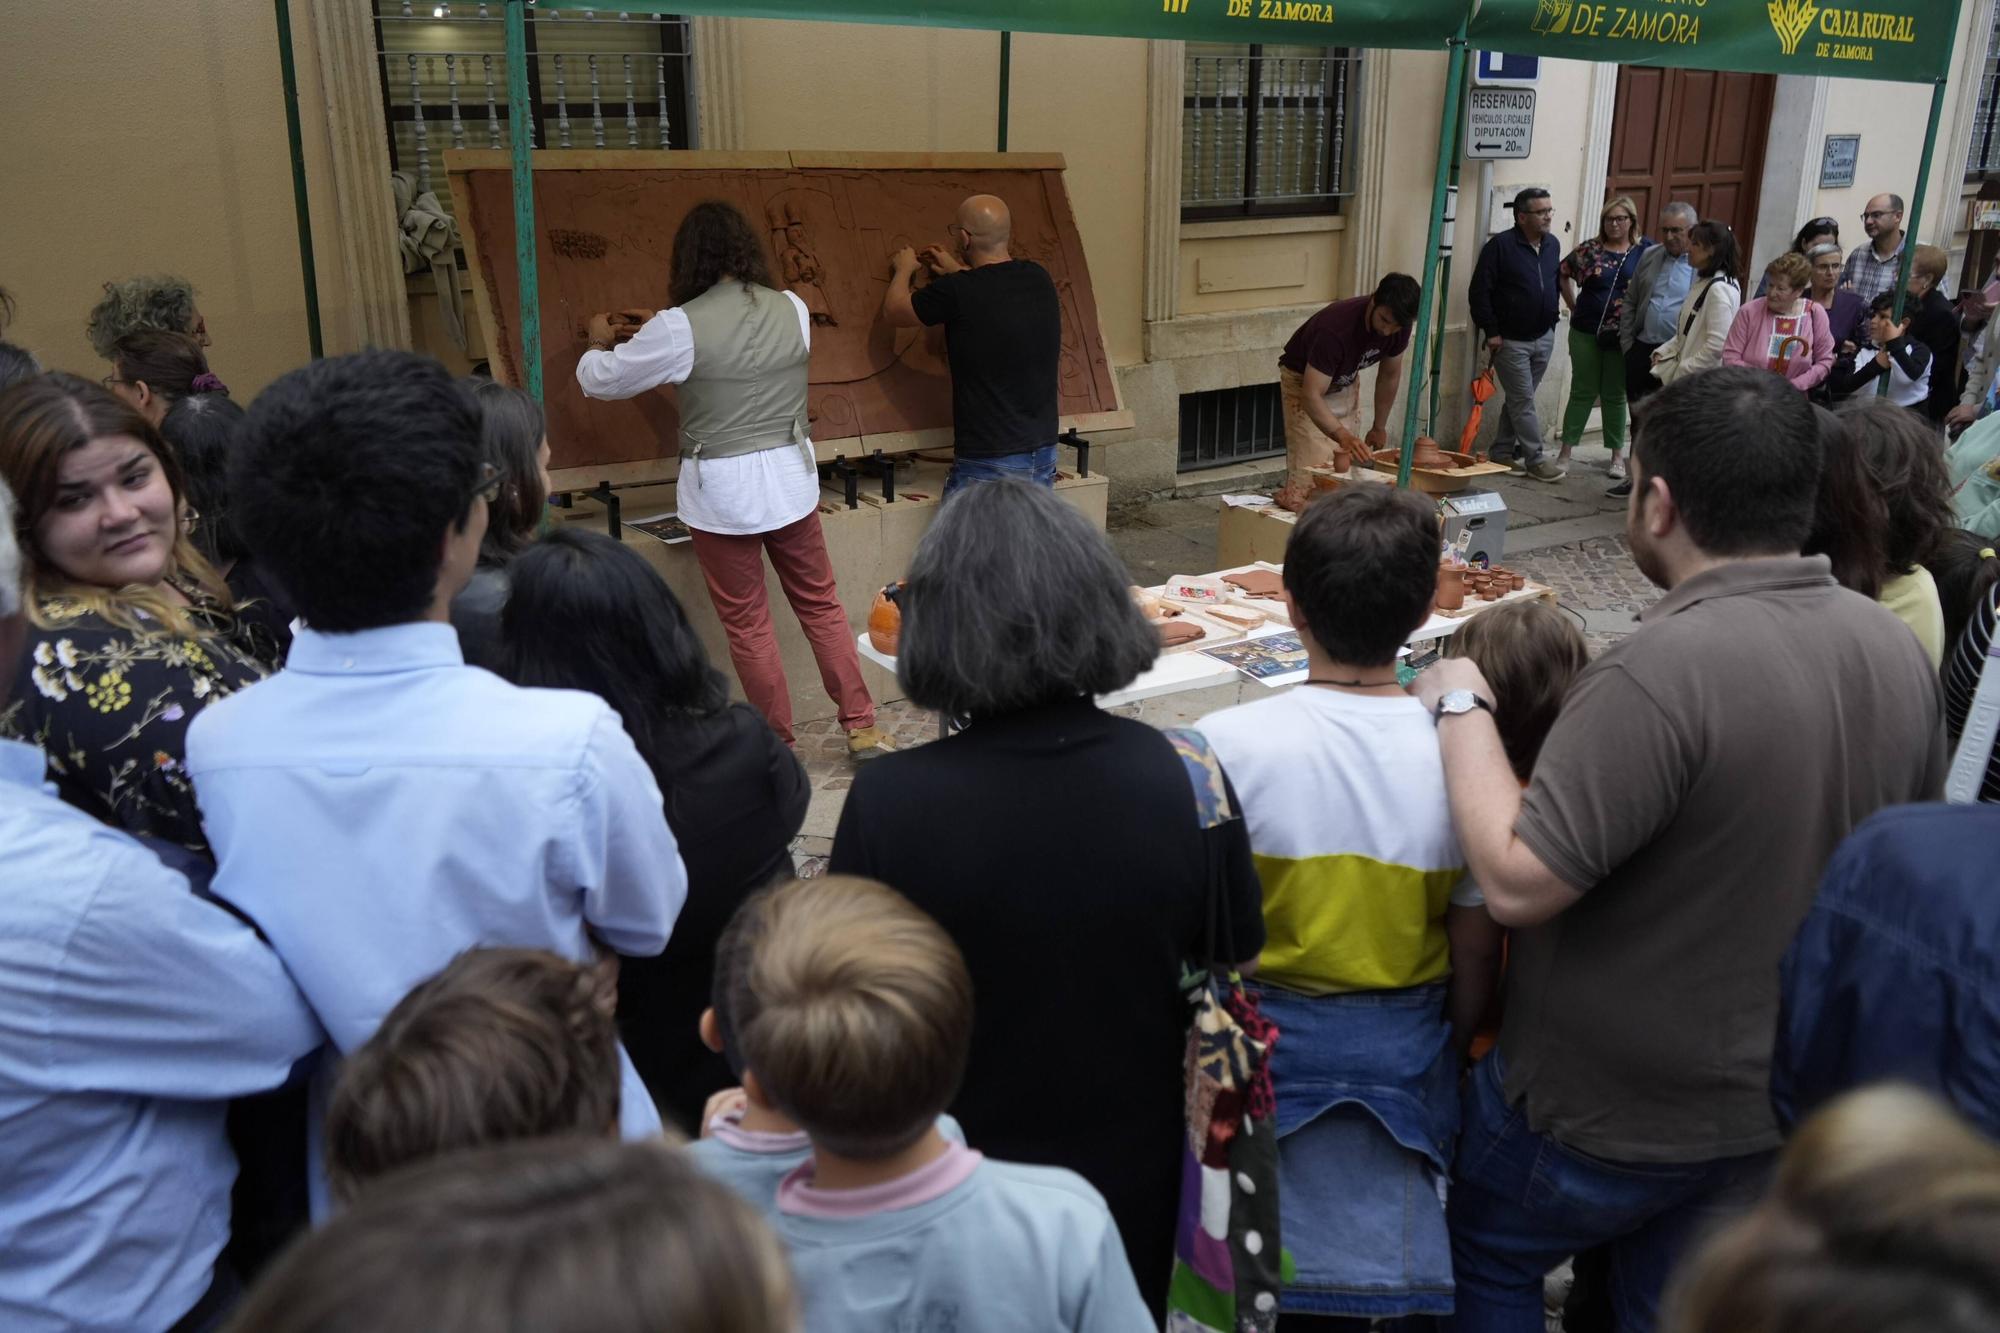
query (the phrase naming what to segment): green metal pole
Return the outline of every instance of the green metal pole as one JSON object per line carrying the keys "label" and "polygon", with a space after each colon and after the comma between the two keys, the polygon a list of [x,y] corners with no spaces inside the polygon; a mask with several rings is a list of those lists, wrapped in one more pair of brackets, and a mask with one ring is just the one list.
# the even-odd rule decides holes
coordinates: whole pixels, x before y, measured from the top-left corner
{"label": "green metal pole", "polygon": [[1011,88],[1011,31],[1003,31],[1000,36],[999,90],[997,143],[999,152],[1006,153],[1009,148],[1009,131]]}
{"label": "green metal pole", "polygon": [[[1905,236],[1896,289],[1895,318],[1900,321],[1913,262],[1916,236],[1926,197],[1930,172],[1946,95],[1946,81],[1942,78],[1935,80],[1929,120],[1921,154],[1917,178],[1908,214],[1904,221]],[[1881,388],[1886,391],[1888,380],[1884,377]]]}
{"label": "green metal pole", "polygon": [[[1428,432],[1435,436],[1440,407],[1446,320],[1441,316],[1436,323],[1430,367],[1431,376],[1429,410],[1427,421]],[[1452,128],[1453,147],[1449,172],[1448,192],[1457,192],[1460,182],[1462,154],[1457,145],[1463,142],[1466,110],[1469,97],[1461,97]],[[1440,290],[1449,293],[1454,255],[1447,253],[1441,258],[1437,281]]]}
{"label": "green metal pole", "polygon": [[295,59],[289,14],[289,0],[274,0],[281,62],[282,85],[291,159],[295,209],[308,329],[310,356],[316,360],[323,356],[323,339],[317,288],[315,256],[311,228],[299,109]]}
{"label": "green metal pole", "polygon": [[[1457,109],[1462,99],[1467,67],[1466,23],[1462,20],[1457,32],[1449,41],[1449,57],[1425,252],[1424,275],[1418,320],[1410,345],[1420,350],[1429,344],[1432,316],[1439,296],[1436,272],[1447,184],[1451,162],[1456,153],[1455,128]],[[1422,401],[1422,377],[1412,373],[1406,392],[1406,406],[1397,483],[1401,488],[1409,486],[1415,438],[1418,432],[1418,411]]]}
{"label": "green metal pole", "polygon": [[[1897,323],[1902,320],[1910,275],[1912,270],[1918,225],[1923,209],[1937,136],[1945,99],[1946,81],[1941,78],[1934,81],[1930,114],[1920,160],[1919,170],[1908,213],[1903,220],[1904,240],[1896,285],[1892,320]],[[1890,387],[1890,377],[1885,373],[1877,380],[1876,397],[1886,396]]]}
{"label": "green metal pole", "polygon": [[533,109],[529,102],[526,39],[526,0],[506,0],[506,46],[516,259],[521,317],[522,386],[539,402],[543,397],[538,275],[531,153],[533,141]]}

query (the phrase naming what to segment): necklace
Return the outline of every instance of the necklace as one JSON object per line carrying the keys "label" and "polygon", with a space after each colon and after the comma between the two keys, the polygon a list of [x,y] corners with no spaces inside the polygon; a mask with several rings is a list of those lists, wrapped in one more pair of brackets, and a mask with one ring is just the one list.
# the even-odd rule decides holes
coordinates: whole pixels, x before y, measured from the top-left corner
{"label": "necklace", "polygon": [[1335,680],[1308,676],[1303,683],[1349,688],[1378,688],[1391,687],[1402,688],[1397,680],[1369,682],[1360,680]]}

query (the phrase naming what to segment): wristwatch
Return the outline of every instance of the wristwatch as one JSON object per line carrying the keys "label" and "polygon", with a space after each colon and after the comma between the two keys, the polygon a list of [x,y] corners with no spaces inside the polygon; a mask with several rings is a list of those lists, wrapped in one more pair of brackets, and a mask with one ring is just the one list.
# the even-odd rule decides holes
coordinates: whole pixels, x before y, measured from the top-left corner
{"label": "wristwatch", "polygon": [[1475,709],[1482,709],[1491,714],[1494,709],[1489,702],[1472,691],[1460,689],[1448,691],[1442,695],[1434,711],[1434,720],[1441,722],[1445,716],[1468,714]]}

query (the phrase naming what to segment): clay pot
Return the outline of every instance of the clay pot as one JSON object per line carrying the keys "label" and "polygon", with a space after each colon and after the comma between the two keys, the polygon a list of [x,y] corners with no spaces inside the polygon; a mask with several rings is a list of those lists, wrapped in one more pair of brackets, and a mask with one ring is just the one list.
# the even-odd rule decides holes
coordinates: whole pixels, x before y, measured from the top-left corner
{"label": "clay pot", "polygon": [[897,656],[901,626],[901,611],[896,599],[906,584],[900,580],[895,584],[884,588],[875,595],[867,618],[867,630],[871,645],[886,656]]}
{"label": "clay pot", "polygon": [[1435,439],[1427,436],[1418,436],[1414,442],[1412,466],[1417,468],[1448,469],[1454,466],[1453,461],[1443,453]]}
{"label": "clay pot", "polygon": [[1526,579],[1524,575],[1517,572],[1510,574],[1510,581],[1511,589],[1515,591],[1519,591],[1525,588]]}
{"label": "clay pot", "polygon": [[1436,595],[1436,609],[1442,611],[1457,610],[1463,607],[1467,591],[1467,585],[1463,572],[1457,568],[1448,566],[1439,568]]}

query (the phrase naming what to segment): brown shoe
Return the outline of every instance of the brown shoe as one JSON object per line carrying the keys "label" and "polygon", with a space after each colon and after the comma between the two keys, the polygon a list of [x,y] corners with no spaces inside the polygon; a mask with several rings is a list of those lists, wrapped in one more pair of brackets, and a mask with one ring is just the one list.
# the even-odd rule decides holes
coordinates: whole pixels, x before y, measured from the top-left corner
{"label": "brown shoe", "polygon": [[848,753],[851,760],[858,762],[866,761],[894,751],[895,747],[878,726],[872,725],[850,730],[847,734]]}

